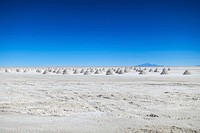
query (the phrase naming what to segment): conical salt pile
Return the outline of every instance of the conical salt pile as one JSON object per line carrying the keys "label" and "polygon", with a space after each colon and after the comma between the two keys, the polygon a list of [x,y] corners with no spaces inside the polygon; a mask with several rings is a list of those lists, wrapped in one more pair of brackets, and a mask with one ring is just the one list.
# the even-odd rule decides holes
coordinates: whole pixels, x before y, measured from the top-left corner
{"label": "conical salt pile", "polygon": [[42,73],[44,74],[48,74],[50,73],[46,70]]}
{"label": "conical salt pile", "polygon": [[64,75],[69,74],[69,72],[65,69],[62,74]]}
{"label": "conical salt pile", "polygon": [[110,69],[108,69],[106,73],[106,75],[113,75],[115,73]]}
{"label": "conical salt pile", "polygon": [[146,74],[144,70],[140,70],[140,73],[138,74]]}
{"label": "conical salt pile", "polygon": [[81,73],[85,73],[85,69],[83,69],[79,72]]}
{"label": "conical salt pile", "polygon": [[19,69],[16,69],[16,72],[21,72],[23,70]]}
{"label": "conical salt pile", "polygon": [[84,74],[85,75],[90,75],[91,73],[91,72],[87,70]]}
{"label": "conical salt pile", "polygon": [[118,74],[124,74],[126,73],[122,70],[119,70]]}
{"label": "conical salt pile", "polygon": [[37,73],[41,73],[42,71],[39,69],[36,70]]}
{"label": "conical salt pile", "polygon": [[154,70],[150,69],[149,72],[152,72]]}
{"label": "conical salt pile", "polygon": [[73,73],[74,74],[78,74],[80,72],[76,69]]}
{"label": "conical salt pile", "polygon": [[116,73],[120,73],[118,72],[122,69],[118,68],[116,71]]}
{"label": "conical salt pile", "polygon": [[100,74],[100,71],[99,70],[95,70],[97,71],[93,74]]}
{"label": "conical salt pile", "polygon": [[103,72],[102,69],[99,69],[99,72],[102,73]]}
{"label": "conical salt pile", "polygon": [[155,72],[159,72],[157,67],[154,71]]}
{"label": "conical salt pile", "polygon": [[129,68],[125,68],[124,72],[127,73],[131,72],[130,71]]}
{"label": "conical salt pile", "polygon": [[159,74],[163,75],[168,74],[166,70],[167,69],[163,69],[163,71]]}
{"label": "conical salt pile", "polygon": [[54,71],[53,69],[53,73],[56,73],[57,72],[56,68]]}
{"label": "conical salt pile", "polygon": [[94,69],[91,69],[90,72],[93,73],[94,73]]}
{"label": "conical salt pile", "polygon": [[5,69],[5,72],[10,72],[10,70],[9,69]]}
{"label": "conical salt pile", "polygon": [[40,69],[38,69],[35,71],[39,73]]}
{"label": "conical salt pile", "polygon": [[191,73],[187,70],[182,74],[185,75],[190,75]]}
{"label": "conical salt pile", "polygon": [[63,71],[59,70],[55,73],[57,74],[61,74],[62,72]]}

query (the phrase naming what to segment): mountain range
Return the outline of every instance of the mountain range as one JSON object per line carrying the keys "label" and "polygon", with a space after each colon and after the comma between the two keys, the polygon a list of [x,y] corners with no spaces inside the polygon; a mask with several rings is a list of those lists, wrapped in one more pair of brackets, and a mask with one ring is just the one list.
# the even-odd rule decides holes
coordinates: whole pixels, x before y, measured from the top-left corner
{"label": "mountain range", "polygon": [[163,67],[163,65],[153,64],[147,63],[143,63],[145,64],[136,65],[139,67]]}

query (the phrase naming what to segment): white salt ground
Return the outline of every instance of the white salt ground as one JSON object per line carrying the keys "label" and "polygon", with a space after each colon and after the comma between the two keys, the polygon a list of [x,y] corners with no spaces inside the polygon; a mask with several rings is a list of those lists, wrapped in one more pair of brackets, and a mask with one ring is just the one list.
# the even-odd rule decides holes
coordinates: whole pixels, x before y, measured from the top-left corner
{"label": "white salt ground", "polygon": [[[135,70],[131,69],[129,73],[124,74],[106,75],[106,70],[103,74],[94,75],[96,74],[88,75],[79,74],[73,75],[72,68],[69,75],[56,74],[52,73],[45,75],[38,73],[33,69],[26,73],[14,71],[7,73],[1,69],[0,74],[0,132],[6,133],[15,132],[24,133],[29,132],[54,133],[67,132],[78,133],[82,132],[86,133],[119,132],[170,132],[187,132],[189,133],[200,132],[200,73],[200,67],[170,67],[171,69],[167,75],[160,75],[160,73],[150,72],[148,67],[145,75],[140,75]],[[191,75],[182,75],[187,68],[191,73]],[[163,68],[157,68],[161,71]]]}

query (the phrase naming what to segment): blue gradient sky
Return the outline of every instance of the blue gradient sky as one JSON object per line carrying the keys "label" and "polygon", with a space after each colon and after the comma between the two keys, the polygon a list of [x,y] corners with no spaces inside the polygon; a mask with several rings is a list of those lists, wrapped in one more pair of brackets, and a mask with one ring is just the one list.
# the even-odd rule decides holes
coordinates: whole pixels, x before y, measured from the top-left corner
{"label": "blue gradient sky", "polygon": [[165,65],[173,65],[177,66],[186,65],[200,65],[200,0],[109,0],[22,0],[0,0],[0,66],[89,66],[94,66],[135,65],[148,62]]}

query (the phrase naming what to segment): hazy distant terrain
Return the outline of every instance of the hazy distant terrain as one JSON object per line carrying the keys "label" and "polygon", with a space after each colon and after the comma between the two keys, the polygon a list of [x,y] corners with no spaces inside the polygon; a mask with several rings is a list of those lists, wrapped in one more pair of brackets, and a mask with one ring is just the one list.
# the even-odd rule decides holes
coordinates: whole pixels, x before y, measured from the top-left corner
{"label": "hazy distant terrain", "polygon": [[163,67],[163,65],[153,64],[149,63],[145,63],[143,64],[137,65],[137,67]]}

